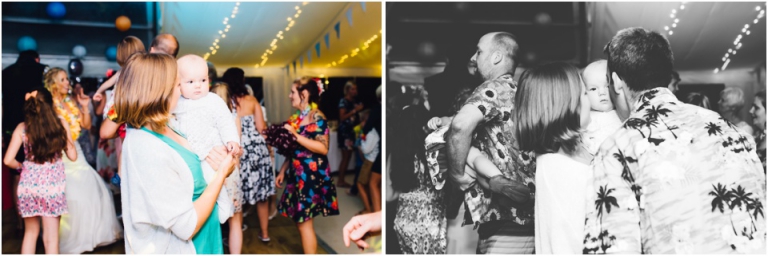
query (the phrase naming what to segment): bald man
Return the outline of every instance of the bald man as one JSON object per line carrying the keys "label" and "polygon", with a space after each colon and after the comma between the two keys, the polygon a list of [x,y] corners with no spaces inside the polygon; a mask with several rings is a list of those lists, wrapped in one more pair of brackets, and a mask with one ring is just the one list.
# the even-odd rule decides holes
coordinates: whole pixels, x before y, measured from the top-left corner
{"label": "bald man", "polygon": [[[449,164],[449,175],[464,191],[465,195],[464,199],[469,213],[465,223],[479,225],[478,253],[501,254],[523,254],[534,253],[533,197],[534,177],[533,160],[532,156],[519,151],[516,141],[512,136],[514,124],[513,113],[514,102],[517,86],[513,78],[517,64],[517,54],[519,47],[514,36],[505,32],[493,32],[485,35],[479,40],[476,53],[472,56],[470,65],[477,67],[477,72],[486,82],[478,86],[452,121],[447,140]],[[476,144],[503,174],[493,177],[468,177],[464,170],[470,146]],[[489,190],[479,187],[477,183],[487,183]]]}
{"label": "bald man", "polygon": [[171,55],[176,59],[179,49],[179,43],[175,36],[167,33],[163,33],[156,36],[152,42],[150,46],[150,53],[165,53]]}
{"label": "bald man", "polygon": [[591,105],[590,118],[590,122],[583,134],[582,141],[591,154],[596,154],[602,142],[609,136],[620,128],[622,123],[614,106],[611,96],[609,84],[607,77],[607,60],[598,60],[589,64],[582,72],[582,76],[587,89],[587,94]]}

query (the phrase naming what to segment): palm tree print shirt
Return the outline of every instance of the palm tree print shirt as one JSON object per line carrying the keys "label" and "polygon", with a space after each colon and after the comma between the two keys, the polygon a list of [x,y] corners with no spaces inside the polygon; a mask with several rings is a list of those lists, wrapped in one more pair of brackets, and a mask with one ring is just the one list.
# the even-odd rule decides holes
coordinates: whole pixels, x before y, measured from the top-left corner
{"label": "palm tree print shirt", "polygon": [[[527,154],[518,150],[516,141],[513,136],[514,121],[512,115],[517,85],[511,75],[505,74],[495,79],[487,81],[475,89],[464,105],[476,106],[483,114],[483,120],[476,128],[474,137],[472,141],[472,146],[477,147],[502,173],[505,177],[528,185],[531,189],[531,200],[533,200],[535,162],[531,154]],[[509,220],[521,225],[533,225],[534,210],[532,206],[515,208],[501,206],[494,199],[490,190],[486,191],[475,183],[465,190],[465,201],[470,215],[465,219],[464,224],[473,223],[477,225],[490,221],[503,220]]]}
{"label": "palm tree print shirt", "polygon": [[765,199],[765,176],[751,137],[741,133],[730,123],[712,111],[692,105],[681,103],[667,88],[656,88],[642,92],[629,116],[618,131],[606,139],[593,162],[594,178],[587,191],[587,210],[583,253],[709,253],[746,253],[765,252],[766,227],[762,203]]}

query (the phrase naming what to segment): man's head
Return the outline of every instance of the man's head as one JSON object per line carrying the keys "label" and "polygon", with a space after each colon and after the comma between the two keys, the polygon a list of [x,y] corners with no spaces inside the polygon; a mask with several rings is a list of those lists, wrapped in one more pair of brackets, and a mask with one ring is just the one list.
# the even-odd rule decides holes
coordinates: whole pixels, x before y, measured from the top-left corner
{"label": "man's head", "polygon": [[19,63],[30,62],[34,62],[32,61],[39,63],[40,61],[39,53],[34,50],[26,50],[21,52],[20,52],[16,62]]}
{"label": "man's head", "polygon": [[587,94],[591,104],[591,109],[595,111],[605,112],[613,110],[614,108],[613,104],[609,95],[609,85],[607,77],[607,60],[598,60],[588,65],[583,71],[583,77],[587,90]]}
{"label": "man's head", "polygon": [[508,73],[513,75],[517,66],[517,54],[519,47],[514,36],[506,32],[493,32],[485,35],[479,40],[476,52],[472,57],[470,61],[470,65],[474,65],[477,69],[478,73],[482,76],[483,80],[487,80],[494,79],[504,74]]}
{"label": "man's head", "polygon": [[674,59],[670,45],[666,38],[659,33],[637,27],[620,30],[605,47],[604,52],[607,56],[608,64],[609,80],[617,95],[617,101],[614,102],[620,117],[624,118],[628,116],[633,103],[633,97],[638,93],[649,89],[668,86],[672,77]]}
{"label": "man's head", "polygon": [[183,97],[189,99],[198,99],[206,96],[209,91],[208,70],[207,62],[203,58],[196,55],[189,54],[182,57],[177,60],[178,66],[179,80],[181,84],[180,90]]}
{"label": "man's head", "polygon": [[150,46],[150,53],[165,53],[170,55],[176,58],[178,53],[179,48],[179,44],[175,36],[165,33],[159,35],[155,37]]}

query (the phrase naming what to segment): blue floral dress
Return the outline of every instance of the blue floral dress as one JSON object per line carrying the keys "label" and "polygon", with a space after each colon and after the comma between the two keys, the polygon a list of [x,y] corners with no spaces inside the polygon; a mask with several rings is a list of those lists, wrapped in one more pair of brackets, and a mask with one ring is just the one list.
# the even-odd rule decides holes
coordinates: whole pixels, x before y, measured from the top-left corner
{"label": "blue floral dress", "polygon": [[[336,193],[336,187],[331,179],[327,156],[313,153],[304,147],[300,145],[286,161],[290,161],[290,168],[285,173],[286,187],[277,209],[283,216],[292,218],[296,222],[300,223],[310,219],[320,214],[327,216],[338,215],[339,211]],[[313,123],[299,127],[298,134],[313,139],[323,136],[328,135],[327,121],[323,118],[319,118]]]}

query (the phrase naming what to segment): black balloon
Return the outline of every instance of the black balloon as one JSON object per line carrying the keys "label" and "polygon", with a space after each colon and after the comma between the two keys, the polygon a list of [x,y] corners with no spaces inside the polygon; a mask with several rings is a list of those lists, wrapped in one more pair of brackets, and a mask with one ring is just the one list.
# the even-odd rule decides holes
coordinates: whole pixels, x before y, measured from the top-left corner
{"label": "black balloon", "polygon": [[84,68],[82,63],[80,59],[71,59],[68,65],[68,70],[71,76],[78,76],[82,74]]}

